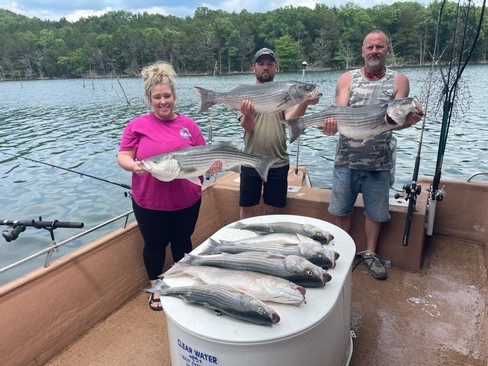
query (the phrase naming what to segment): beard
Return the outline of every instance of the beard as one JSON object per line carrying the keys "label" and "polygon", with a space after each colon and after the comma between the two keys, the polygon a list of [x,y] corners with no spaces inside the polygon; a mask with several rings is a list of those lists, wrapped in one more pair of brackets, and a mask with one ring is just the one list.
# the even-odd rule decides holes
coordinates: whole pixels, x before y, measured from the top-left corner
{"label": "beard", "polygon": [[274,75],[268,74],[264,74],[266,75],[262,75],[256,76],[257,80],[261,83],[272,82],[274,79]]}

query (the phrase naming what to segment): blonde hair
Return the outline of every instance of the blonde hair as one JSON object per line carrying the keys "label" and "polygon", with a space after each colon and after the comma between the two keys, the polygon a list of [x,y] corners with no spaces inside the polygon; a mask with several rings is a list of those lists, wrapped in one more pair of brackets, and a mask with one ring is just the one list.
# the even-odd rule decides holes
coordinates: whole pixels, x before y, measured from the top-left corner
{"label": "blonde hair", "polygon": [[142,69],[141,74],[142,78],[143,78],[145,94],[148,99],[150,99],[151,95],[152,88],[156,85],[160,84],[164,84],[169,85],[173,94],[176,98],[175,88],[176,80],[176,73],[170,63],[160,61],[146,67]]}

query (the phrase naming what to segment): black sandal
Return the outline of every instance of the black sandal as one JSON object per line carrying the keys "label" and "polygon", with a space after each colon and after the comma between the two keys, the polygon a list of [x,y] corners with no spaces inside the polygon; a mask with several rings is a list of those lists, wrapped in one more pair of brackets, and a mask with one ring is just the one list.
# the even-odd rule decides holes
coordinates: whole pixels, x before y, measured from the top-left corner
{"label": "black sandal", "polygon": [[150,296],[149,301],[149,305],[152,311],[162,311],[163,309],[160,298],[155,299],[154,297],[154,293],[153,292]]}

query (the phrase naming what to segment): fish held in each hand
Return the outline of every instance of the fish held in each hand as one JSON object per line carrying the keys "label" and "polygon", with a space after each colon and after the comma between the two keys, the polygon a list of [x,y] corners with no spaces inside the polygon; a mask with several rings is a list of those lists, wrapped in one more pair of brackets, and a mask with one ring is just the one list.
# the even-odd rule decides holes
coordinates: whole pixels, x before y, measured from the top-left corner
{"label": "fish held in each hand", "polygon": [[263,180],[266,181],[269,169],[277,159],[245,153],[228,143],[221,144],[198,146],[194,146],[162,154],[142,160],[142,167],[149,172],[156,178],[162,181],[171,181],[175,179],[187,179],[197,184],[202,185],[199,177],[205,174],[215,161],[222,161],[222,170],[235,170],[239,171],[241,165],[251,166],[256,169]]}
{"label": "fish held in each hand", "polygon": [[226,92],[221,92],[210,90],[196,86],[194,87],[200,96],[201,101],[198,114],[217,104],[225,104],[239,111],[242,100],[247,99],[252,99],[255,111],[261,113],[273,113],[285,110],[307,100],[314,99],[322,95],[319,91],[319,87],[313,84],[296,81],[278,81],[258,84],[240,85]]}
{"label": "fish held in each hand", "polygon": [[330,106],[324,110],[304,116],[281,121],[290,128],[290,142],[295,141],[307,127],[322,127],[325,118],[331,117],[336,120],[338,132],[343,135],[349,138],[358,139],[364,142],[384,132],[398,127],[403,125],[409,113],[416,113],[423,116],[420,101],[415,97],[406,97],[408,98],[397,99],[384,103],[374,104],[354,107],[348,106]]}
{"label": "fish held in each hand", "polygon": [[177,262],[170,269],[163,274],[164,278],[168,278],[186,275],[208,284],[217,285],[225,285],[247,293],[262,301],[266,301],[294,305],[299,305],[303,303],[305,298],[306,289],[288,280],[278,277],[255,272],[234,270],[208,266],[192,266],[185,263]]}
{"label": "fish held in each hand", "polygon": [[291,222],[280,222],[257,224],[258,223],[249,224],[245,224],[239,221],[228,227],[244,230],[249,230],[262,235],[278,233],[285,233],[300,234],[311,238],[323,244],[328,244],[335,238],[332,234],[314,225]]}
{"label": "fish held in each hand", "polygon": [[278,253],[269,253],[254,251],[250,251],[236,254],[223,254],[216,256],[198,256],[186,253],[181,262],[198,266],[202,265],[237,270],[251,271],[279,277],[286,279],[304,287],[323,287],[331,280],[331,276],[325,270],[302,257],[294,255],[285,256]]}
{"label": "fish held in each hand", "polygon": [[169,296],[178,297],[187,302],[200,304],[207,308],[213,309],[218,313],[223,313],[241,320],[261,325],[268,325],[270,326],[279,322],[280,318],[276,311],[270,306],[250,295],[236,290],[230,287],[218,285],[204,285],[182,286],[171,287],[162,280],[157,280],[154,286],[143,291],[151,293],[157,292],[164,296]]}
{"label": "fish held in each hand", "polygon": [[339,258],[339,254],[316,241],[312,242],[303,242],[296,244],[289,244],[284,242],[274,244],[266,243],[262,243],[257,240],[251,244],[235,244],[231,242],[220,241],[210,238],[209,243],[200,254],[203,255],[225,253],[235,254],[250,251],[275,252],[285,255],[298,255],[308,260],[312,263],[326,269],[334,268],[336,259]]}

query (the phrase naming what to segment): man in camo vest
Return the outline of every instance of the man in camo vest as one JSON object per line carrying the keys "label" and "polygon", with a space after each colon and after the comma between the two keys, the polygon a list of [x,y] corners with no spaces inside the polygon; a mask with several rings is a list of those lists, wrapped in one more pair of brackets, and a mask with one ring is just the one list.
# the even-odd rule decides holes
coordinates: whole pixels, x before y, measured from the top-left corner
{"label": "man in camo vest", "polygon": [[[390,220],[389,203],[390,178],[392,166],[392,155],[390,147],[393,138],[391,129],[364,143],[360,140],[350,138],[340,135],[334,165],[332,194],[328,212],[336,217],[336,224],[349,233],[351,226],[351,215],[358,193],[362,193],[364,203],[365,217],[366,250],[357,254],[360,259],[374,278],[383,280],[387,278],[386,270],[381,260],[375,253],[382,222]],[[378,29],[367,34],[363,41],[362,52],[364,67],[344,73],[338,80],[336,88],[335,105],[356,106],[374,104],[407,97],[409,93],[409,80],[405,75],[386,68],[386,60],[389,50],[389,37]],[[324,121],[323,134],[330,135],[337,133],[337,126],[334,119],[328,118]],[[408,127],[420,120],[420,115],[411,113],[402,128]]]}

